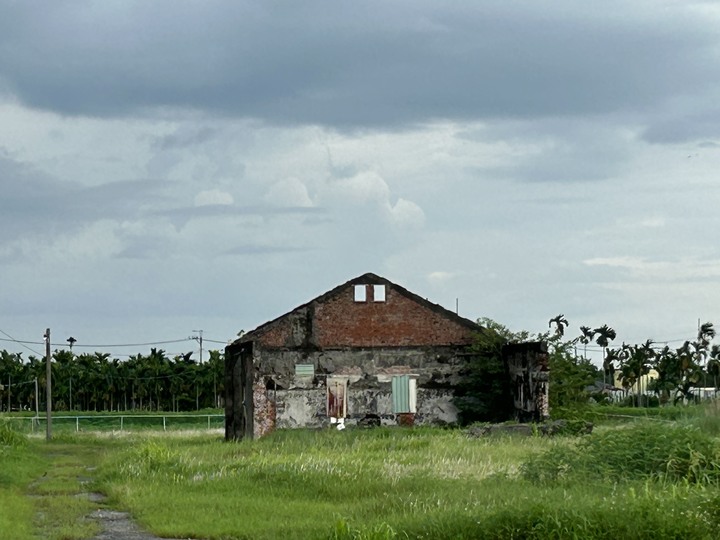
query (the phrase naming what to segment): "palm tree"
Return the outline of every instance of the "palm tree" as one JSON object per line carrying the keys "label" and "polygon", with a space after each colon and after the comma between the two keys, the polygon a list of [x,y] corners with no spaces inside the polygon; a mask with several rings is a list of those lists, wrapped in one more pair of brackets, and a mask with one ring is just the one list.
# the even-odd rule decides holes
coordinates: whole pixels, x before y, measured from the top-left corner
{"label": "palm tree", "polygon": [[[594,334],[598,336],[594,339],[598,345],[602,347],[603,351],[603,361],[605,364],[605,353],[610,341],[614,340],[616,337],[616,331],[606,324],[593,330]],[[607,385],[607,380],[605,382]]]}
{"label": "palm tree", "polygon": [[604,356],[603,365],[604,381],[606,385],[607,383],[608,374],[610,378],[614,383],[615,366],[614,361],[620,361],[620,351],[616,349],[607,349],[607,350]]}
{"label": "palm tree", "polygon": [[587,326],[580,326],[581,334],[578,339],[582,343],[584,344],[584,357],[587,358],[587,345],[594,339],[595,331],[591,329]]}
{"label": "palm tree", "polygon": [[698,341],[699,341],[707,346],[712,339],[716,336],[716,331],[713,324],[708,322],[700,326],[698,333]]}
{"label": "palm tree", "polygon": [[718,378],[720,375],[720,346],[716,345],[713,345],[710,354],[710,359],[708,362],[706,367],[708,374],[713,376],[714,387],[717,393],[718,385]]}
{"label": "palm tree", "polygon": [[638,346],[634,346],[623,344],[621,352],[622,364],[619,378],[626,391],[626,393],[637,384],[638,385],[637,392],[638,397],[637,404],[642,406],[642,399],[643,391],[641,386],[642,378],[649,373],[651,362],[656,353],[652,347],[652,341],[648,340],[642,345]]}
{"label": "palm tree", "polygon": [[550,319],[548,325],[550,328],[554,324],[556,325],[555,332],[555,336],[559,338],[563,336],[565,328],[567,327],[569,323],[563,314],[559,314],[559,315],[555,317]]}
{"label": "palm tree", "polygon": [[699,362],[704,355],[701,342],[695,342],[685,341],[681,347],[676,350],[676,356],[678,364],[679,380],[676,396],[674,402],[677,403],[684,398],[689,401],[693,401],[696,397],[692,392],[692,387],[695,387],[702,378],[702,368]]}

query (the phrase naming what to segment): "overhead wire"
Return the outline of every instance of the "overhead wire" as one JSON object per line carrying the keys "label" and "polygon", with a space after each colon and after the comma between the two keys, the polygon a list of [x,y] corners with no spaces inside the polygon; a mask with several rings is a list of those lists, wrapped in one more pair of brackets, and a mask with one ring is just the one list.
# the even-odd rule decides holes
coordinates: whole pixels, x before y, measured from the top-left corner
{"label": "overhead wire", "polygon": [[0,333],[8,337],[10,339],[6,339],[0,338],[0,340],[5,341],[9,341],[14,342],[18,344],[36,354],[43,357],[43,354],[31,348],[26,345],[27,343],[34,344],[43,345],[45,342],[33,342],[17,340],[12,336],[6,332],[0,329]]}

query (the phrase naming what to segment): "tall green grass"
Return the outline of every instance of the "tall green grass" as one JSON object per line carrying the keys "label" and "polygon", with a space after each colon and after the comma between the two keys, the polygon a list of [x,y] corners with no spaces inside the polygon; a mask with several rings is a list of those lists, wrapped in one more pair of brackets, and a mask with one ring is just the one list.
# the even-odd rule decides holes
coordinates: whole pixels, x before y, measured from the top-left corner
{"label": "tall green grass", "polygon": [[33,502],[24,496],[26,487],[33,479],[40,474],[43,466],[42,460],[34,453],[28,450],[28,442],[24,435],[17,432],[6,422],[0,420],[0,531],[9,538],[21,540],[34,538],[34,532],[32,527],[34,512]]}
{"label": "tall green grass", "polygon": [[[330,431],[280,431],[257,441],[230,443],[209,439],[152,440],[139,436],[103,466],[102,483],[116,504],[126,507],[154,532],[173,537],[232,538],[449,538],[714,538],[720,525],[719,492],[714,479],[712,460],[698,466],[697,454],[714,455],[715,442],[696,428],[674,425],[669,433],[654,428],[667,425],[654,423],[645,431],[631,424],[581,438],[505,437],[470,439],[461,431],[425,429],[394,429]],[[584,453],[600,457],[604,468],[582,470],[576,467]],[[645,464],[654,447],[664,458]],[[633,462],[632,475],[622,468]],[[638,452],[636,443],[646,449]]]}

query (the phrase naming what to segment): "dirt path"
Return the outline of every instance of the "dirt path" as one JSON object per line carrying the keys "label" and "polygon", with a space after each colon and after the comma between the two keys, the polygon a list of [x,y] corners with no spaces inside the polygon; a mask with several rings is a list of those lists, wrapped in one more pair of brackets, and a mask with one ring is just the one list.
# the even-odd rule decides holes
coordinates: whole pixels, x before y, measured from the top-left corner
{"label": "dirt path", "polygon": [[37,501],[36,525],[42,537],[55,539],[90,538],[94,540],[184,540],[182,539],[162,539],[142,530],[133,520],[129,514],[108,507],[106,498],[103,494],[92,490],[96,468],[97,455],[95,449],[89,446],[53,444],[45,454],[49,461],[47,471],[29,486],[28,495]]}
{"label": "dirt path", "polygon": [[[87,517],[97,522],[103,530],[92,539],[94,540],[163,540],[158,537],[152,535],[141,530],[127,512],[122,512],[103,508],[99,508]],[[93,501],[101,504],[105,502],[105,498],[102,494],[96,493],[89,493],[88,497]],[[164,539],[167,540],[182,540],[180,539]]]}

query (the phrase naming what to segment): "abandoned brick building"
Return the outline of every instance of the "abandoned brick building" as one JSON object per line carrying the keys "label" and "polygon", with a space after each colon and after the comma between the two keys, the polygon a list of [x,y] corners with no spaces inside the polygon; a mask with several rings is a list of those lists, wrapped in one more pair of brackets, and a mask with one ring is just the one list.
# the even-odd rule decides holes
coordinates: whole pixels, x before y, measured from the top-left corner
{"label": "abandoned brick building", "polygon": [[483,330],[479,325],[427,300],[384,278],[368,273],[347,282],[240,337],[226,348],[226,439],[257,438],[277,428],[318,427],[335,423],[341,426],[367,422],[386,424],[452,424],[458,420],[458,411],[453,403],[454,389],[461,380],[463,367],[468,363],[468,348],[477,333]]}

